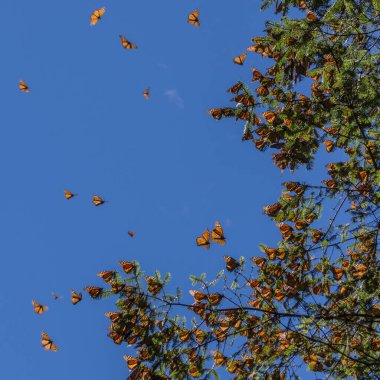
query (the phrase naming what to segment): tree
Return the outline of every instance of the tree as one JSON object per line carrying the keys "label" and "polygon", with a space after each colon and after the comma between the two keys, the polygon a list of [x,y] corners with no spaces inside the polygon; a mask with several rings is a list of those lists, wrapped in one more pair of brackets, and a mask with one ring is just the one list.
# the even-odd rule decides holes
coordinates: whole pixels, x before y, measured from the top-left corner
{"label": "tree", "polygon": [[[208,112],[216,119],[232,117],[245,122],[243,141],[252,141],[258,150],[272,149],[273,163],[281,169],[294,171],[304,166],[311,171],[317,150],[324,149],[332,158],[322,183],[286,182],[278,201],[264,208],[264,213],[273,219],[283,237],[276,248],[261,244],[262,255],[247,261],[226,256],[226,275],[222,270],[214,281],[192,275],[194,304],[181,302],[181,293],[169,294],[164,290],[170,276],[161,277],[157,271],[151,278],[144,275],[137,262],[121,262],[125,277],[113,271],[100,273],[110,288],[90,287],[86,289],[94,299],[117,294],[117,312],[106,313],[112,322],[109,335],[117,345],[126,342],[136,348],[136,355],[124,357],[131,372],[129,379],[160,379],[217,378],[223,367],[237,379],[299,379],[299,368],[306,364],[310,370],[326,374],[333,378],[380,379],[380,290],[379,257],[380,198],[379,83],[380,79],[379,32],[380,3],[376,0],[321,0],[315,1],[285,0],[275,4],[275,13],[283,13],[279,22],[267,22],[264,36],[254,38],[248,50],[268,58],[268,69],[264,74],[252,68],[252,86],[239,82],[227,90],[233,94],[234,107],[215,108]],[[190,324],[183,319],[184,309],[194,317]],[[273,6],[273,0],[264,0],[263,8]]]}

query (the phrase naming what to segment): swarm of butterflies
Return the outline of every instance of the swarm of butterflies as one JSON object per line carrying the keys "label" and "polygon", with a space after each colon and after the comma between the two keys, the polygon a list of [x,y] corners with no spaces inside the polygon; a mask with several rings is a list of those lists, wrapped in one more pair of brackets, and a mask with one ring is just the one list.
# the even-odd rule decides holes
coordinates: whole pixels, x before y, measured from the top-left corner
{"label": "swarm of butterflies", "polygon": [[[209,249],[212,242],[223,245],[227,242],[224,234],[223,229],[220,223],[216,222],[214,228],[210,232],[208,228],[205,229],[201,236],[196,238],[196,245]],[[48,351],[58,352],[57,346],[46,332],[42,330],[41,337],[41,344],[44,349]],[[90,25],[94,26],[100,21],[105,13],[105,7],[94,10],[90,16]],[[196,27],[200,27],[199,14],[199,9],[196,9],[188,15],[187,18],[188,23]],[[88,286],[83,289],[88,292],[91,298],[98,298],[103,289],[95,286]],[[32,305],[35,313],[40,315],[48,310],[48,306],[41,304],[35,300],[32,300]],[[138,49],[137,45],[126,38],[122,35],[119,36],[123,49]],[[228,256],[224,256],[228,270],[232,271],[241,265],[235,260]],[[74,306],[82,300],[82,293],[71,290],[71,301]],[[115,271],[105,271],[96,274],[108,283],[114,275]],[[98,195],[93,195],[92,202],[96,207],[108,202]],[[239,65],[243,65],[246,57],[246,52],[233,58],[233,63]],[[19,85],[19,90],[26,93],[30,93],[30,88],[25,81],[20,80]],[[127,274],[132,270],[133,263],[122,261],[120,263]],[[78,195],[68,190],[64,190],[64,196],[68,201]],[[132,369],[137,365],[132,357],[126,356],[125,359],[128,363],[128,367]],[[150,87],[147,87],[142,93],[146,100],[150,100]],[[57,300],[63,297],[52,292],[53,299]],[[128,231],[129,236],[134,237],[135,233],[132,231]]]}

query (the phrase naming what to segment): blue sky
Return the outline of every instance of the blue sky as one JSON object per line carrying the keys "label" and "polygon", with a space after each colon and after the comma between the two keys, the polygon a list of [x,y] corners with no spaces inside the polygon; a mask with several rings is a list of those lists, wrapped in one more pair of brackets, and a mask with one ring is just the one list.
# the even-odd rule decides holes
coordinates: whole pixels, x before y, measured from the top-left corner
{"label": "blue sky", "polygon": [[[269,153],[259,154],[249,142],[241,143],[243,125],[232,120],[216,122],[207,113],[207,109],[228,105],[231,96],[225,91],[238,80],[250,81],[250,67],[263,68],[263,59],[251,52],[243,67],[232,64],[232,58],[242,53],[249,44],[251,37],[262,34],[265,19],[274,17],[272,13],[260,13],[258,2],[243,0],[238,2],[174,1],[50,1],[2,0],[3,17],[0,27],[2,54],[0,81],[1,121],[0,157],[2,170],[0,217],[2,264],[0,306],[3,311],[0,327],[1,378],[11,380],[40,379],[124,379],[128,372],[122,357],[127,348],[116,346],[107,337],[105,311],[114,310],[113,299],[99,302],[86,298],[75,307],[70,304],[70,289],[81,290],[84,286],[101,284],[96,272],[117,268],[118,260],[138,260],[149,275],[155,270],[172,273],[172,284],[190,290],[189,274],[209,273],[210,277],[223,267],[223,255],[252,257],[259,254],[259,242],[275,243],[281,237],[269,218],[262,215],[262,206],[275,202],[279,194],[279,184],[292,177],[274,168]],[[206,227],[211,228],[216,220],[221,221],[228,239],[226,247],[214,246],[209,251],[196,247],[194,241]],[[59,353],[44,352],[40,344],[40,331],[45,329],[59,347]],[[106,6],[104,18],[94,27],[89,26],[92,10]],[[199,7],[201,27],[197,29],[186,22],[187,14]],[[33,314],[31,299],[48,305],[50,310],[41,316]],[[137,44],[138,50],[128,51],[121,47],[119,33]],[[110,202],[96,209],[91,203],[92,194],[98,194]],[[18,80],[24,80],[30,88],[30,93],[19,93]],[[65,188],[80,195],[68,201],[62,196]],[[151,101],[145,101],[141,91],[151,86]],[[64,295],[61,300],[53,301],[51,291]],[[129,229],[137,232],[133,240],[126,234]]]}

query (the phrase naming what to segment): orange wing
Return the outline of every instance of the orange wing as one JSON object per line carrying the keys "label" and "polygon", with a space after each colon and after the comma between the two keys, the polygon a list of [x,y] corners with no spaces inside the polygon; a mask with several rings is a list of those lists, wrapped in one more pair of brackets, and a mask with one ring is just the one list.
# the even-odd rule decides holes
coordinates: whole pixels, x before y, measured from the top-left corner
{"label": "orange wing", "polygon": [[150,98],[150,87],[148,87],[148,88],[144,90],[143,95],[146,99],[147,100],[151,99]]}
{"label": "orange wing", "polygon": [[121,39],[122,46],[126,49],[137,49],[137,45],[127,40],[124,36],[120,35],[119,34],[120,41]]}
{"label": "orange wing", "polygon": [[244,62],[246,58],[246,53],[244,53],[239,56],[234,57],[233,60],[234,63],[239,65],[243,65]]}
{"label": "orange wing", "polygon": [[96,195],[94,195],[93,198],[92,203],[96,206],[97,206],[101,205],[105,203],[105,200],[104,200],[100,197]]}
{"label": "orange wing", "polygon": [[42,334],[41,343],[44,349],[46,350],[50,350],[55,352],[59,351],[57,347],[48,335],[47,333],[43,331]]}
{"label": "orange wing", "polygon": [[129,370],[133,370],[140,362],[138,359],[127,355],[124,355],[124,359],[127,363]]}
{"label": "orange wing", "polygon": [[73,305],[75,305],[82,300],[82,293],[77,293],[73,290],[71,290],[71,294],[72,296],[71,301]]}
{"label": "orange wing", "polygon": [[202,236],[196,238],[196,242],[197,246],[202,246],[208,249],[210,248],[210,233],[208,229],[207,229],[203,232]]}
{"label": "orange wing", "polygon": [[78,194],[75,194],[68,190],[64,190],[64,195],[66,199],[70,199]]}
{"label": "orange wing", "polygon": [[24,81],[20,80],[19,85],[19,89],[24,92],[28,92],[30,91],[28,86],[27,85]]}
{"label": "orange wing", "polygon": [[107,283],[111,281],[115,275],[115,271],[104,271],[97,273],[97,276],[101,277]]}
{"label": "orange wing", "polygon": [[134,237],[135,236],[135,232],[131,231],[128,231],[128,234],[130,237]]}
{"label": "orange wing", "polygon": [[91,297],[91,298],[95,299],[100,297],[103,291],[103,288],[98,287],[94,286],[89,286],[84,288],[85,291],[88,292]]}
{"label": "orange wing", "polygon": [[125,273],[128,274],[136,270],[136,266],[134,262],[120,261],[119,263],[122,267]]}
{"label": "orange wing", "polygon": [[33,300],[32,299],[32,304],[34,308],[34,312],[38,314],[42,314],[44,312],[48,310],[48,307],[38,303],[37,301]]}
{"label": "orange wing", "polygon": [[215,228],[212,230],[211,235],[211,240],[212,242],[216,242],[223,245],[226,243],[226,239],[225,239],[223,230],[221,224],[218,222],[215,223]]}
{"label": "orange wing", "polygon": [[196,8],[193,12],[188,15],[188,23],[197,27],[201,26],[200,25],[199,18],[199,10],[197,9]]}
{"label": "orange wing", "polygon": [[91,17],[91,21],[90,25],[94,25],[101,19],[105,12],[105,7],[102,8],[97,10],[96,10],[91,14],[90,19]]}

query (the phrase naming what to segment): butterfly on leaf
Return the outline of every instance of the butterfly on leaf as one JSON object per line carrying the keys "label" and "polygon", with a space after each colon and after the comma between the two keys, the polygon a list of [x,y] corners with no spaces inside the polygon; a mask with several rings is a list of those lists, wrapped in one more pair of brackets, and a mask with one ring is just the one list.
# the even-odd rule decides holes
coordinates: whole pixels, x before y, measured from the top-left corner
{"label": "butterfly on leaf", "polygon": [[125,273],[128,274],[134,272],[136,268],[136,264],[133,262],[124,261],[120,261],[119,263],[122,267]]}
{"label": "butterfly on leaf", "polygon": [[197,9],[196,8],[193,12],[188,15],[188,23],[197,27],[201,26],[200,25],[199,18],[199,10]]}
{"label": "butterfly on leaf", "polygon": [[128,234],[130,237],[134,237],[135,236],[135,232],[131,231],[128,231]]}
{"label": "butterfly on leaf", "polygon": [[114,271],[103,271],[98,273],[97,272],[97,276],[101,277],[105,282],[109,283],[114,277],[116,272]]}
{"label": "butterfly on leaf", "polygon": [[147,100],[151,99],[150,98],[150,87],[147,88],[143,91],[143,95],[146,99]]}
{"label": "butterfly on leaf", "polygon": [[37,301],[33,300],[32,299],[32,304],[34,308],[34,312],[38,314],[42,314],[44,312],[48,310],[48,307],[38,303]]}
{"label": "butterfly on leaf", "polygon": [[83,289],[87,292],[88,292],[91,297],[91,298],[95,299],[99,298],[102,294],[103,292],[103,288],[94,286],[88,286]]}
{"label": "butterfly on leaf", "polygon": [[41,343],[44,349],[46,350],[50,350],[56,352],[58,351],[58,349],[54,342],[51,339],[47,333],[43,331],[42,334]]}
{"label": "butterfly on leaf", "polygon": [[98,206],[103,204],[107,201],[104,200],[100,197],[96,195],[94,195],[92,201],[92,203],[96,206]]}
{"label": "butterfly on leaf", "polygon": [[203,232],[201,236],[196,238],[196,242],[197,246],[201,246],[208,249],[210,248],[210,233],[207,227],[204,232]]}
{"label": "butterfly on leaf", "polygon": [[30,91],[28,86],[27,85],[24,81],[20,80],[19,85],[19,89],[24,92],[28,92]]}
{"label": "butterfly on leaf", "polygon": [[78,194],[75,194],[68,190],[64,190],[64,195],[67,200],[71,199],[72,198]]}
{"label": "butterfly on leaf", "polygon": [[246,58],[246,54],[245,52],[240,55],[233,58],[233,63],[240,65],[244,65],[243,64]]}
{"label": "butterfly on leaf", "polygon": [[123,357],[127,364],[129,370],[133,370],[136,366],[137,367],[140,362],[138,359],[128,355],[124,355]]}
{"label": "butterfly on leaf", "polygon": [[71,301],[73,305],[75,305],[82,300],[82,293],[77,293],[73,290],[71,290],[71,294],[72,296]]}
{"label": "butterfly on leaf", "polygon": [[91,18],[91,22],[90,25],[95,25],[101,19],[105,12],[105,7],[103,7],[103,8],[95,10],[91,15],[90,18]]}
{"label": "butterfly on leaf", "polygon": [[215,228],[212,230],[211,235],[211,241],[214,242],[224,245],[226,243],[226,239],[225,239],[223,230],[221,224],[218,222],[215,223]]}
{"label": "butterfly on leaf", "polygon": [[126,49],[137,49],[137,45],[127,40],[124,36],[120,35],[119,34],[120,41],[121,39],[122,46]]}
{"label": "butterfly on leaf", "polygon": [[55,300],[61,299],[62,297],[62,296],[55,294],[57,293],[52,292],[52,296],[54,299]]}

